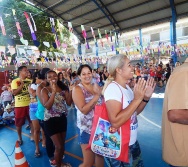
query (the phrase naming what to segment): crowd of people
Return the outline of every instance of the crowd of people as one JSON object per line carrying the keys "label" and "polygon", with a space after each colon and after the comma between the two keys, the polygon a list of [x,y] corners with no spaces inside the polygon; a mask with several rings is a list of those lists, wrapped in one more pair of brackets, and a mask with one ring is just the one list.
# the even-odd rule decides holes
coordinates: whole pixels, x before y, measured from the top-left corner
{"label": "crowd of people", "polygon": [[[108,62],[108,66],[101,69],[93,69],[87,64],[80,66],[77,71],[72,72],[70,68],[58,73],[48,68],[41,69],[34,73],[31,73],[26,66],[22,66],[18,67],[18,77],[10,82],[10,84],[2,87],[1,99],[0,122],[5,125],[15,124],[17,131],[19,144],[23,145],[22,132],[22,127],[25,123],[26,118],[28,123],[27,127],[30,127],[31,133],[31,138],[35,143],[35,157],[40,157],[41,155],[39,144],[40,140],[40,133],[42,133],[42,147],[45,147],[48,155],[51,166],[64,167],[68,167],[72,165],[63,162],[65,147],[65,140],[68,122],[67,121],[68,106],[75,106],[77,113],[77,127],[78,139],[83,155],[83,163],[78,167],[92,167],[94,164],[98,167],[103,167],[105,160],[109,167],[130,167],[131,163],[135,167],[143,167],[144,165],[141,154],[141,150],[137,138],[137,132],[138,128],[137,115],[141,113],[149,101],[155,88],[156,84],[160,87],[167,83],[174,68],[180,64],[175,65],[170,62],[164,66],[161,62],[159,65],[150,64],[146,64],[142,66],[138,63],[132,66],[129,59],[123,55],[117,55],[110,58]],[[123,125],[129,119],[131,120],[130,127],[130,140],[129,145],[130,163],[121,162],[115,159],[103,157],[101,155],[95,154],[88,148],[89,141],[91,133],[95,105],[100,105],[104,100],[106,104],[109,118],[112,127],[117,129]],[[174,165],[167,157],[171,153],[165,150],[165,158],[169,164]],[[177,109],[173,107],[168,109],[177,112],[171,109]],[[166,128],[170,126],[164,123]],[[172,100],[171,105],[175,104]],[[187,109],[179,107],[178,109]],[[170,118],[174,120],[172,115]],[[180,124],[183,124],[180,119]]]}

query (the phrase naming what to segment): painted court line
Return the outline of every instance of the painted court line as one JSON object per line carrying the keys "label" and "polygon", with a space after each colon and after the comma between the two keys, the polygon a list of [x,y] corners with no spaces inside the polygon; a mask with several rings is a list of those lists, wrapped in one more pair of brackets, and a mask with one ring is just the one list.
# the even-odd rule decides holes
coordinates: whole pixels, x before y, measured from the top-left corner
{"label": "painted court line", "polygon": [[[13,128],[6,126],[5,127],[7,128],[16,132],[17,132],[17,130]],[[27,134],[22,132],[23,135],[30,138],[30,135]]]}
{"label": "painted court line", "polygon": [[80,157],[76,155],[69,152],[65,151],[65,155],[66,154],[81,161],[83,161],[83,158]]}
{"label": "painted court line", "polygon": [[[66,154],[81,161],[83,161],[83,158],[80,157],[74,154],[70,153],[66,151],[65,150],[65,154]],[[66,143],[72,140],[77,137],[79,136],[77,135],[74,136],[66,140],[65,143]],[[16,129],[6,126],[5,127],[15,132],[17,132]],[[27,134],[22,132],[23,135],[30,138],[30,135]]]}
{"label": "painted court line", "polygon": [[151,121],[145,117],[141,114],[139,114],[139,116],[146,120],[146,121],[159,128],[161,128],[161,126]]}
{"label": "painted court line", "polygon": [[[65,143],[66,143],[72,140],[77,137],[79,136],[77,135],[74,136],[66,140]],[[16,132],[17,132],[15,128],[12,128],[8,126],[4,126],[7,128]],[[30,135],[27,134],[22,132],[23,135],[30,138]]]}
{"label": "painted court line", "polygon": [[66,143],[72,140],[77,137],[79,136],[77,135],[74,136],[65,141],[65,143]]}

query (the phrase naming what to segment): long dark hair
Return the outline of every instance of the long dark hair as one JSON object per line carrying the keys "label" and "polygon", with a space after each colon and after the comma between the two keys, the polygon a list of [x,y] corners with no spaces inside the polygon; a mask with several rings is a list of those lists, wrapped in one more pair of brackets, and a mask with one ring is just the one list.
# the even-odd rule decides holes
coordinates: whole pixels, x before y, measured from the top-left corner
{"label": "long dark hair", "polygon": [[[61,72],[58,73],[58,80],[60,79],[60,76],[62,74],[62,76],[63,76],[63,73]],[[64,78],[64,77],[63,77]]]}
{"label": "long dark hair", "polygon": [[81,64],[77,71],[77,75],[80,75],[81,73],[83,68],[87,67],[90,71],[92,74],[92,68],[87,64],[83,64],[82,66]]}
{"label": "long dark hair", "polygon": [[34,73],[32,77],[32,84],[36,84],[36,78],[38,78],[39,71],[38,71]]}
{"label": "long dark hair", "polygon": [[[64,91],[69,91],[69,88],[62,82],[58,79],[57,84],[58,87]],[[51,70],[50,70],[45,73],[45,77],[47,80],[47,77],[48,73],[52,72],[57,74],[55,71]],[[47,81],[47,86],[49,86],[49,84]]]}
{"label": "long dark hair", "polygon": [[43,70],[42,68],[38,74],[38,78],[44,80],[45,78],[45,76],[46,72],[50,71],[50,68],[43,68]]}

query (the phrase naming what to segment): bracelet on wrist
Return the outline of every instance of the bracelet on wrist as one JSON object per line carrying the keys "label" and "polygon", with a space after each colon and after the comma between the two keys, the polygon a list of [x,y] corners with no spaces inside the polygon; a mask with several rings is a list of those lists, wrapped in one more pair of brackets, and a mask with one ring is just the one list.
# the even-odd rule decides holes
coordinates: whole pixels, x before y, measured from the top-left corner
{"label": "bracelet on wrist", "polygon": [[148,100],[143,99],[142,101],[146,103],[148,103],[150,101]]}

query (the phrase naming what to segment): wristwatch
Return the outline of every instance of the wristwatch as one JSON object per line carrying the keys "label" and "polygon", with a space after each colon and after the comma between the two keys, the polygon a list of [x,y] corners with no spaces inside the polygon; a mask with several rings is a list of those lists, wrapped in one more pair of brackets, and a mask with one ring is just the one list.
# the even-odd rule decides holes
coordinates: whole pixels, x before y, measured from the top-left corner
{"label": "wristwatch", "polygon": [[142,101],[146,103],[148,103],[150,101],[148,100],[143,99]]}

